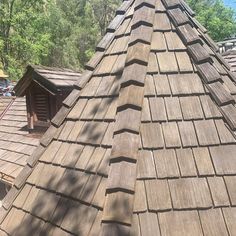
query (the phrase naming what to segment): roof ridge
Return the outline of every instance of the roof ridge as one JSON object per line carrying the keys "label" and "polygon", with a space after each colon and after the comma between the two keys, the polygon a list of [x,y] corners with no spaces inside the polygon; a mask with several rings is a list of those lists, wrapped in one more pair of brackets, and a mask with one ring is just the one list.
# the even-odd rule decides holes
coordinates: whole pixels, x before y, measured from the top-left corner
{"label": "roof ridge", "polygon": [[172,1],[176,3],[171,5],[171,1],[162,0],[165,5],[167,9],[167,13],[175,26],[180,37],[187,45],[187,51],[190,57],[197,68],[198,73],[200,74],[204,84],[210,92],[211,97],[224,117],[227,124],[230,128],[232,132],[236,130],[236,114],[235,99],[230,93],[224,86],[224,82],[222,79],[222,75],[217,70],[217,66],[216,66],[211,54],[203,47],[204,41],[210,47],[213,54],[227,69],[223,69],[234,83],[236,79],[232,73],[228,70],[226,62],[222,58],[217,52],[217,46],[213,42],[210,37],[205,35],[200,28],[202,39],[197,33],[192,26],[198,27],[195,20],[189,15],[185,14],[183,10],[183,5],[178,1]]}
{"label": "roof ridge", "polygon": [[[141,115],[144,97],[144,87],[147,70],[148,60],[151,49],[151,41],[153,30],[153,22],[154,20],[156,0],[148,1],[135,1],[134,12],[131,27],[130,39],[127,52],[125,66],[121,79],[121,87],[119,95],[116,116],[114,135],[110,161],[110,168],[106,190],[106,198],[102,220],[102,235],[106,235],[112,228],[117,236],[121,231],[123,235],[129,235],[129,229],[132,223],[132,219],[137,166],[138,151],[140,142],[139,137],[141,122]],[[110,210],[113,206],[119,206],[119,211],[113,211]],[[128,167],[128,171],[123,171]]]}

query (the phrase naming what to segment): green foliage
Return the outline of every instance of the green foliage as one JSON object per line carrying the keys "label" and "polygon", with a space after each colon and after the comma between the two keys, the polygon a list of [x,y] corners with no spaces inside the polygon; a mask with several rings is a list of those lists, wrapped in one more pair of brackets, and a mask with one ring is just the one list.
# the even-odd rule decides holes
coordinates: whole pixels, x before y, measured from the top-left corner
{"label": "green foliage", "polygon": [[[23,71],[27,64],[40,64],[49,66],[64,67],[75,69],[81,69],[94,53],[95,47],[105,32],[107,26],[112,19],[117,8],[122,2],[122,0],[26,0],[0,0],[0,68],[2,67],[10,74],[12,79],[19,79]],[[209,31],[210,35],[216,40],[221,40],[236,34],[236,28],[235,15],[232,9],[228,8],[223,5],[222,0],[187,0],[195,11],[198,19]]]}
{"label": "green foliage", "polygon": [[214,40],[219,41],[236,35],[236,27],[235,12],[231,8],[224,6],[223,1],[221,0],[187,0],[189,4],[196,13],[196,17],[208,30],[210,35]]}
{"label": "green foliage", "polygon": [[59,66],[71,68],[82,68],[84,65],[91,57],[94,53],[95,48],[98,42],[104,33],[108,23],[110,22],[114,15],[115,11],[120,4],[122,0],[79,0],[70,0],[66,1],[62,0],[58,0],[51,3],[48,9],[48,11],[50,22],[50,27],[52,38],[53,47],[49,54],[48,61],[47,60],[48,65]]}
{"label": "green foliage", "polygon": [[47,30],[45,27],[45,23],[47,20],[44,13],[44,8],[46,3],[42,1],[24,0],[1,0],[0,17],[0,57],[1,63],[3,68],[7,70],[10,75],[12,79],[17,79],[21,76],[22,70],[27,64],[34,63],[40,63],[47,54],[49,50],[50,46],[50,36],[51,35],[47,34]]}

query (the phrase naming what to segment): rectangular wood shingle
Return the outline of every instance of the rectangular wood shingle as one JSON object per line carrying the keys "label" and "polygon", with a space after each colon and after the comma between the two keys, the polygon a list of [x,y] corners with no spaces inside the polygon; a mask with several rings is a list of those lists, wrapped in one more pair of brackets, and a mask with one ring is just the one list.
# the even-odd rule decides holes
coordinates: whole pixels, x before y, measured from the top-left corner
{"label": "rectangular wood shingle", "polygon": [[169,190],[167,180],[159,180],[153,179],[155,180],[147,180],[145,181],[146,191],[147,201],[148,205],[148,209],[151,211],[155,211],[166,210],[171,209],[171,202]]}
{"label": "rectangular wood shingle", "polygon": [[183,146],[184,147],[193,147],[198,145],[198,143],[194,127],[192,122],[188,122],[187,121],[183,122],[179,122],[178,124],[181,138]]}
{"label": "rectangular wood shingle", "polygon": [[178,123],[172,122],[170,123],[163,123],[162,125],[164,137],[166,147],[168,148],[172,147],[180,147],[181,145],[181,143],[178,129],[177,124]]}
{"label": "rectangular wood shingle", "polygon": [[203,146],[214,145],[219,144],[219,138],[217,132],[216,127],[213,120],[206,120],[202,121],[194,121],[194,124],[196,129],[197,135],[199,142],[200,145]]}
{"label": "rectangular wood shingle", "polygon": [[175,153],[175,151],[170,149],[166,149],[168,150],[158,150],[154,151],[154,158],[157,171],[157,174],[158,178],[167,178],[178,177],[180,176],[179,171],[178,165]]}
{"label": "rectangular wood shingle", "polygon": [[154,123],[148,123],[146,124],[142,124],[141,127],[141,135],[144,149],[145,148],[159,148],[163,147],[164,143],[162,133],[160,124]]}

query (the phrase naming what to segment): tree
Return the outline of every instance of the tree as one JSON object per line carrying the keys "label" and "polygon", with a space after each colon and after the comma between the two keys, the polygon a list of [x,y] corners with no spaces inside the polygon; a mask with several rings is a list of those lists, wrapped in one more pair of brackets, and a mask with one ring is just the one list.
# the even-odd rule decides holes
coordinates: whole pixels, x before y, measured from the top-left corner
{"label": "tree", "polygon": [[236,26],[235,13],[232,8],[227,7],[224,5],[222,0],[188,0],[189,4],[196,13],[196,18],[205,26],[209,33],[212,38],[216,41],[220,41],[226,38],[228,38],[235,35],[236,33]]}
{"label": "tree", "polygon": [[82,68],[94,53],[95,48],[98,42],[104,34],[107,26],[114,16],[115,11],[120,4],[121,0],[69,0],[68,1],[62,0],[57,0],[50,3],[48,7],[49,21],[49,27],[51,35],[53,47],[49,53],[47,64],[50,66],[59,66],[77,69]]}
{"label": "tree", "polygon": [[50,37],[47,33],[45,26],[46,18],[45,19],[44,9],[46,2],[39,0],[1,0],[0,15],[0,58],[2,66],[10,74],[13,79],[19,78],[22,72],[22,68],[24,68],[27,64],[32,63],[42,63],[43,57],[47,55],[48,50],[50,47]]}

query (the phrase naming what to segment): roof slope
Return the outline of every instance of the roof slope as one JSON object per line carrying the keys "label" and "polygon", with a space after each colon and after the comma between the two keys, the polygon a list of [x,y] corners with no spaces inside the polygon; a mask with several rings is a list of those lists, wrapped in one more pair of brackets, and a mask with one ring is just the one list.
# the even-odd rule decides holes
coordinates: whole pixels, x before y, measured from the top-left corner
{"label": "roof slope", "polygon": [[236,92],[235,79],[218,53],[215,45],[207,35],[205,30],[193,17],[193,13],[182,0],[131,0],[124,1],[115,18],[108,27],[107,33],[98,46],[96,54],[87,66],[87,70],[54,119],[53,123],[41,141],[41,146],[35,151],[4,201],[1,211],[1,225],[2,235],[109,235],[175,236],[190,235],[235,235],[236,206],[236,174],[235,141],[236,119],[235,97]]}
{"label": "roof slope", "polygon": [[25,98],[19,98],[11,97],[7,98],[5,97],[0,97],[0,103],[5,104],[8,100],[8,105],[4,111],[1,115],[0,122],[0,180],[9,184],[13,184],[14,179],[15,179],[26,164],[26,161],[33,152],[35,148],[39,145],[39,138],[29,136],[29,133],[27,129],[27,120],[26,103]]}
{"label": "roof slope", "polygon": [[21,79],[18,82],[14,89],[16,93],[17,96],[23,96],[25,93],[25,91],[31,83],[33,79],[33,81],[34,81],[51,93],[56,93],[57,91],[66,90],[72,90],[73,88],[74,83],[75,83],[80,79],[81,75],[81,73],[68,69],[61,68],[47,67],[43,66],[29,65],[25,73]]}
{"label": "roof slope", "polygon": [[224,59],[228,62],[230,66],[230,70],[234,73],[236,73],[236,48],[231,50],[230,50],[222,54]]}

